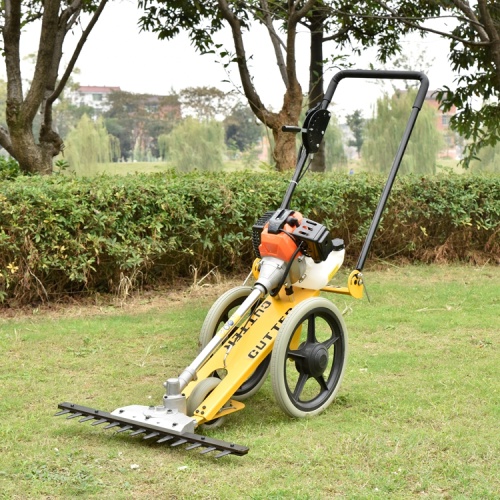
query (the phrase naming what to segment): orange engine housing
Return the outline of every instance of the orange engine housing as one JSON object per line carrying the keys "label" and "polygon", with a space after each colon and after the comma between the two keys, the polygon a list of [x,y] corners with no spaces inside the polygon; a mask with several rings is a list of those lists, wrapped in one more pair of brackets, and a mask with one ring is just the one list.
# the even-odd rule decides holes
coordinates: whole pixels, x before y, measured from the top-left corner
{"label": "orange engine housing", "polygon": [[[292,226],[288,224],[284,225],[283,230],[276,234],[270,234],[268,231],[268,224],[266,224],[261,234],[261,241],[259,247],[259,252],[262,257],[274,257],[284,261],[289,262],[297,248],[297,244],[287,233],[293,233],[297,227]],[[299,212],[294,212],[293,217],[298,220],[298,228],[301,225],[303,217]],[[300,251],[298,255],[302,254]]]}

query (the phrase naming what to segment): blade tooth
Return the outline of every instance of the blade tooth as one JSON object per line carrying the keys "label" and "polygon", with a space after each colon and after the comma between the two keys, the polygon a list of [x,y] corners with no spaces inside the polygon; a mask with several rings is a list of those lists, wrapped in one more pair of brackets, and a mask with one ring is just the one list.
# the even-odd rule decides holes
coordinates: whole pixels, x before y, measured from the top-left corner
{"label": "blade tooth", "polygon": [[183,444],[188,442],[188,440],[182,438],[177,441],[171,444],[170,446],[173,447],[179,446]]}
{"label": "blade tooth", "polygon": [[202,446],[202,444],[200,443],[194,443],[190,445],[185,448],[187,450],[189,450],[197,448]]}
{"label": "blade tooth", "polygon": [[147,440],[155,437],[160,435],[160,432],[153,432],[143,437],[143,440]]}
{"label": "blade tooth", "polygon": [[232,452],[228,450],[225,450],[220,453],[214,456],[214,458],[220,458],[224,456],[232,454]]}
{"label": "blade tooth", "polygon": [[120,423],[118,422],[113,422],[104,427],[104,429],[110,429],[117,426],[120,426]]}
{"label": "blade tooth", "polygon": [[109,421],[105,418],[102,418],[98,420],[97,421],[92,423],[92,424],[90,425],[95,426],[108,422]]}
{"label": "blade tooth", "polygon": [[205,454],[215,450],[217,450],[217,448],[213,446],[205,448],[201,452],[200,450],[200,454]]}
{"label": "blade tooth", "polygon": [[157,443],[163,443],[168,441],[174,439],[174,436],[166,435],[157,441]]}
{"label": "blade tooth", "polygon": [[81,412],[77,412],[72,414],[65,418],[70,419],[71,419],[79,417],[83,415]]}
{"label": "blade tooth", "polygon": [[54,416],[59,416],[69,413],[71,413],[71,410],[65,409],[66,410],[62,410],[56,413]]}
{"label": "blade tooth", "polygon": [[90,420],[92,420],[96,417],[89,415],[91,416],[87,416],[79,420],[80,423],[83,423]]}
{"label": "blade tooth", "polygon": [[134,426],[132,425],[125,425],[125,426],[116,431],[116,434],[127,431],[133,429]]}
{"label": "blade tooth", "polygon": [[131,433],[129,436],[134,436],[147,432],[146,429],[142,428],[139,428],[139,429]]}

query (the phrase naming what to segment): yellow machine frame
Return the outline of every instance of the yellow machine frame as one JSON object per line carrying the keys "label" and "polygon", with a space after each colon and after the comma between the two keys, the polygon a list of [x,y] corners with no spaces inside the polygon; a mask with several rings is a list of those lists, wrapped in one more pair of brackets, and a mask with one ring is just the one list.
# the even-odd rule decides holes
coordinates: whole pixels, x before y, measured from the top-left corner
{"label": "yellow machine frame", "polygon": [[[244,403],[230,399],[237,390],[258,367],[263,360],[272,352],[275,340],[280,327],[290,310],[305,299],[319,296],[321,292],[325,292],[348,295],[361,300],[363,293],[363,281],[361,272],[354,270],[349,276],[346,287],[339,287],[327,286],[317,290],[311,290],[295,287],[292,294],[287,296],[283,289],[274,297],[268,296],[261,302],[257,308],[233,333],[230,340],[217,350],[197,374],[197,378],[188,384],[183,393],[188,399],[195,386],[203,379],[224,371],[225,375],[220,383],[195,410],[193,417],[199,425],[227,415],[245,408]],[[252,270],[254,278],[258,278],[258,264],[261,259],[255,259]]]}

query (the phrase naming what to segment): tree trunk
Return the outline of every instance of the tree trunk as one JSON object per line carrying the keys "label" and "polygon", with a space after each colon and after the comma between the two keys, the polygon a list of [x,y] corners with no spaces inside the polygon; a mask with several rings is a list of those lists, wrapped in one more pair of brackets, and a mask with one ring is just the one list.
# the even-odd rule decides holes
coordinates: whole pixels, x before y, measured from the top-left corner
{"label": "tree trunk", "polygon": [[[320,103],[324,95],[323,62],[323,47],[324,25],[325,18],[324,13],[314,10],[312,14],[309,27],[311,32],[310,55],[309,86],[309,93],[308,97],[309,103],[309,107],[311,108]],[[320,145],[319,151],[315,153],[311,165],[311,171],[318,172],[325,172],[326,168],[325,141],[323,140]]]}
{"label": "tree trunk", "polygon": [[[226,0],[218,0],[219,11],[231,27],[239,73],[245,95],[253,112],[261,122],[272,130],[275,143],[273,157],[276,162],[276,168],[280,171],[294,168],[296,161],[296,149],[295,134],[285,133],[281,131],[282,125],[297,125],[301,110],[302,102],[302,89],[297,80],[295,54],[296,26],[311,10],[316,0],[306,0],[299,9],[298,6],[299,2],[288,2],[288,17],[287,21],[285,59],[276,54],[276,58],[286,87],[286,91],[282,108],[279,113],[270,112],[264,105],[255,89],[247,62],[242,33],[242,28],[246,25],[237,16]],[[268,2],[261,0],[260,5],[265,17],[264,22],[273,40],[277,35],[271,22]],[[280,50],[280,43],[272,43],[276,53]],[[284,62],[287,67],[282,67]]]}
{"label": "tree trunk", "polygon": [[0,144],[18,161],[21,171],[32,174],[38,173],[44,175],[51,174],[53,170],[52,160],[62,150],[63,142],[59,135],[43,123],[41,127],[38,144],[35,139],[32,129],[32,121],[28,118],[22,112],[23,107],[17,104],[17,100],[7,98],[6,119],[9,131],[8,135],[0,134]]}
{"label": "tree trunk", "polygon": [[276,116],[271,128],[272,128],[275,145],[273,153],[273,157],[276,162],[276,167],[278,171],[283,171],[295,168],[297,155],[296,134],[282,131],[282,125],[296,125],[300,116],[302,105],[302,90],[300,85],[297,80],[293,80],[290,84],[285,94],[282,109]]}
{"label": "tree trunk", "polygon": [[[52,105],[61,93],[72,71],[84,44],[108,0],[99,0],[87,26],[81,35],[70,61],[61,79],[57,83],[65,36],[80,19],[80,14],[85,4],[84,0],[74,0],[70,2],[61,2],[61,0],[45,0],[42,4],[40,15],[42,19],[39,47],[33,77],[27,92],[23,92],[22,78],[20,64],[20,38],[26,19],[23,15],[20,1],[7,0],[3,8],[4,20],[2,31],[7,80],[6,121],[8,130],[0,126],[0,143],[18,162],[23,172],[46,174],[52,173],[52,159],[63,150],[63,140],[52,128]],[[43,117],[38,143],[35,139],[32,129],[34,118],[39,111]],[[24,5],[25,10],[35,8]],[[31,16],[32,21],[40,16]]]}

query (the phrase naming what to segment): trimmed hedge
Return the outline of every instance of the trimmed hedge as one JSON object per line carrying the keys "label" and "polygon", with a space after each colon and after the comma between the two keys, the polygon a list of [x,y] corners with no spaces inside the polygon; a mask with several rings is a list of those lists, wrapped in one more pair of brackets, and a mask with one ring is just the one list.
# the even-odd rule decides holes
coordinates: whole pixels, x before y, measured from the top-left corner
{"label": "trimmed hedge", "polygon": [[[166,173],[130,176],[107,176],[77,179],[63,176],[20,178],[3,182],[0,191],[0,300],[21,302],[52,299],[61,294],[101,291],[117,292],[121,286],[155,283],[160,280],[168,283],[190,274],[195,267],[202,274],[217,266],[223,273],[249,269],[254,256],[251,241],[252,224],[265,212],[279,207],[291,174],[267,173],[200,173],[180,174],[170,171]],[[375,238],[369,260],[399,257],[411,261],[446,261],[500,262],[500,177],[452,176],[438,177],[403,177],[396,182],[383,219]],[[346,242],[350,266],[355,263],[386,179],[376,177],[314,174],[308,173],[296,190],[292,203],[293,208],[329,227],[332,237],[342,237]]]}

